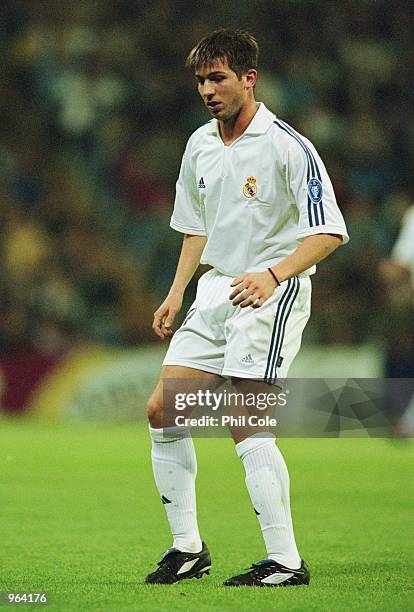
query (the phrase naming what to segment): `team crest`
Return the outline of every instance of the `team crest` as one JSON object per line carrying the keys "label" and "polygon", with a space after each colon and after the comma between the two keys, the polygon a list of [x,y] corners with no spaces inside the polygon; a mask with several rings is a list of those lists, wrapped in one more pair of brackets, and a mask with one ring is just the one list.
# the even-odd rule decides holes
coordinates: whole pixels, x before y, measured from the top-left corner
{"label": "team crest", "polygon": [[243,187],[243,193],[245,197],[249,199],[253,197],[257,194],[258,188],[256,183],[256,179],[251,176],[246,179],[246,182]]}
{"label": "team crest", "polygon": [[315,204],[319,203],[322,199],[322,195],[323,191],[322,185],[319,179],[315,178],[313,178],[309,180],[307,187],[308,192],[309,196],[311,199]]}

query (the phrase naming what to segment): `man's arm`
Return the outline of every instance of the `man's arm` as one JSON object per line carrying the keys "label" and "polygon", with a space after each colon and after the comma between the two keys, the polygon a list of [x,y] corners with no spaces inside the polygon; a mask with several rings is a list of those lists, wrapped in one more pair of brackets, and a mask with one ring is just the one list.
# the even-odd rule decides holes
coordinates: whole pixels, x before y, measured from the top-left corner
{"label": "man's arm", "polygon": [[274,273],[280,282],[282,282],[306,270],[312,266],[320,262],[333,252],[342,242],[342,236],[329,234],[316,234],[308,237],[304,239],[296,250],[289,256],[271,268]]}
{"label": "man's arm", "polygon": [[181,308],[185,289],[199,266],[201,255],[207,241],[207,236],[185,235],[183,242],[180,256],[174,280],[167,296],[164,301],[154,314],[153,330],[160,338],[164,339],[173,335],[172,326],[176,315]]}
{"label": "man's arm", "polygon": [[[318,263],[324,259],[342,243],[342,236],[331,234],[318,234],[307,237],[292,254],[270,268],[280,283],[304,271],[313,265]],[[238,276],[230,286],[236,287],[229,297],[234,305],[260,307],[273,293],[278,285],[269,271],[255,273],[249,273]]]}
{"label": "man's arm", "polygon": [[378,267],[379,274],[385,285],[391,285],[394,287],[408,282],[410,275],[410,271],[408,267],[395,259],[391,256],[381,260]]}

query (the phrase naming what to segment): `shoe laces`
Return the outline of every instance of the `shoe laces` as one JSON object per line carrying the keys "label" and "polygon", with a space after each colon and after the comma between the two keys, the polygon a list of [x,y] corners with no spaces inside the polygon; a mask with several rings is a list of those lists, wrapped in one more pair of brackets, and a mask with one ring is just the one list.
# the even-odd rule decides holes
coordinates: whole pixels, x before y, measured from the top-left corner
{"label": "shoe laces", "polygon": [[167,549],[162,555],[162,556],[161,560],[158,562],[158,566],[160,566],[167,562],[170,559],[167,559],[171,556],[169,555],[180,552],[178,549],[174,548],[169,548],[171,549]]}
{"label": "shoe laces", "polygon": [[270,561],[272,560],[265,559],[252,564],[249,569],[250,569],[253,575],[257,575],[262,569],[268,565],[272,565],[274,562]]}

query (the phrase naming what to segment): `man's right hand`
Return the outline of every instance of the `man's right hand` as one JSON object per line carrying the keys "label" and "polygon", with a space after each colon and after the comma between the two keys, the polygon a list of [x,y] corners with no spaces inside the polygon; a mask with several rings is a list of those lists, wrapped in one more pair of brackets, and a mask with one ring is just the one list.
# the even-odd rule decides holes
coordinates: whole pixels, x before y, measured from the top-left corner
{"label": "man's right hand", "polygon": [[179,311],[181,309],[183,298],[182,294],[169,294],[167,297],[154,314],[154,321],[152,327],[155,333],[163,340],[172,336],[173,334],[172,327],[176,315]]}

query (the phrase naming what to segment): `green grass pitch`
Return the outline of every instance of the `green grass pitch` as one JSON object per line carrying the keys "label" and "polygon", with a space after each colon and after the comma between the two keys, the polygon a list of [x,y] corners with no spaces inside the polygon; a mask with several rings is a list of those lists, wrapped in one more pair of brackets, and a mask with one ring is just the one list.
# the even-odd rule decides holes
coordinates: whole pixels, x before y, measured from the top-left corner
{"label": "green grass pitch", "polygon": [[298,545],[311,570],[310,587],[255,589],[248,588],[230,589],[221,586],[223,579],[248,567],[250,563],[265,557],[259,527],[245,488],[243,468],[229,439],[196,440],[199,467],[198,498],[200,530],[213,555],[212,575],[170,586],[144,585],[144,577],[170,543],[164,510],[156,492],[150,465],[149,442],[145,425],[49,425],[26,421],[0,420],[0,591],[48,591],[52,610],[145,610],[164,611],[210,610],[214,611],[281,610],[309,611],[316,610],[414,610],[413,565],[413,483],[414,443],[375,439],[281,439],[279,443],[289,466],[292,484],[292,504]]}

